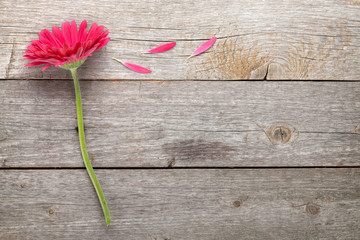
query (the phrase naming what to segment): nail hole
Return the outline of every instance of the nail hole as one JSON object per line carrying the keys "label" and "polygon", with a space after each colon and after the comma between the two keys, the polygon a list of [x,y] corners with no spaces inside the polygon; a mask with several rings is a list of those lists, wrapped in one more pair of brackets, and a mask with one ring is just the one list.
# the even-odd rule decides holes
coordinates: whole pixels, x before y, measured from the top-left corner
{"label": "nail hole", "polygon": [[240,199],[241,200],[236,200],[233,202],[233,206],[237,208],[241,207],[242,205],[242,200]]}
{"label": "nail hole", "polygon": [[54,210],[50,208],[48,212],[50,216],[51,215],[52,215],[56,212]]}

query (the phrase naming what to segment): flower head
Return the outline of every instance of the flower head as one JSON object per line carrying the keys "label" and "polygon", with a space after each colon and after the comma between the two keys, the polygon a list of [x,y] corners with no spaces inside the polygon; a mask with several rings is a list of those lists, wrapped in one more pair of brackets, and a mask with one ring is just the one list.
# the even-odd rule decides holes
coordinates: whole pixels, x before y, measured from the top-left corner
{"label": "flower head", "polygon": [[94,52],[106,45],[111,38],[107,37],[109,30],[103,31],[105,26],[99,26],[94,22],[87,33],[86,29],[87,25],[86,19],[81,23],[79,29],[77,29],[77,25],[74,19],[71,23],[67,22],[64,22],[61,27],[61,31],[57,26],[52,27],[52,32],[46,29],[42,30],[39,35],[39,40],[31,40],[32,44],[28,46],[23,58],[32,60],[25,67],[45,64],[43,71],[50,66],[54,65],[55,67],[59,66],[66,69],[77,68]]}

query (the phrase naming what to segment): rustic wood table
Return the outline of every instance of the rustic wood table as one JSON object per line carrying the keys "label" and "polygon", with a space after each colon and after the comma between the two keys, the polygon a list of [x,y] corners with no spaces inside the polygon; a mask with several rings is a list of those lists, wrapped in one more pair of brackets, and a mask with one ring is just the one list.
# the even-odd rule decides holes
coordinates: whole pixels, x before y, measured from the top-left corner
{"label": "rustic wood table", "polygon": [[[360,2],[355,0],[254,1],[248,0],[200,1],[119,1],[111,0],[89,1],[1,0],[0,8],[0,239],[122,239],[126,240],[233,239],[360,239]],[[23,53],[30,41],[38,38],[39,31],[74,19],[80,23],[83,19],[103,25],[110,30],[111,42],[93,55],[79,70],[87,143],[90,157],[108,202],[113,222],[107,227],[94,189],[84,167],[78,142],[74,88],[69,71],[52,67],[43,72],[40,67],[24,68]],[[111,57],[116,57],[152,69],[152,74],[138,74],[125,68]],[[218,38],[216,44],[202,55],[186,59],[200,44],[214,36]],[[143,54],[149,49],[173,40],[177,42],[175,49],[159,54]]]}

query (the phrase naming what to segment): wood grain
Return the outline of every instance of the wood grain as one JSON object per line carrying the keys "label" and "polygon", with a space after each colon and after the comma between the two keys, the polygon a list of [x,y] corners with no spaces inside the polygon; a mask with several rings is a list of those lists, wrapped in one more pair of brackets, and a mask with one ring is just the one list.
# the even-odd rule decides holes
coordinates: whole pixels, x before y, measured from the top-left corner
{"label": "wood grain", "polygon": [[[1,0],[0,5],[0,240],[45,239],[120,239],[129,240],[226,239],[357,239],[360,234],[360,69],[360,3],[354,0],[254,1],[247,0],[199,1],[121,1],[107,0],[89,1]],[[24,68],[23,53],[30,41],[38,38],[39,31],[75,19],[78,23],[84,19],[103,25],[110,30],[111,42],[91,57],[79,70],[87,144],[91,161],[95,169],[110,207],[113,222],[106,228],[98,199],[86,171],[83,166],[78,142],[74,90],[70,72],[52,67],[43,72],[40,67]],[[147,75],[132,73],[111,58],[116,57],[151,69],[154,73]],[[213,36],[218,38],[217,43],[205,53],[191,59],[185,60],[198,46]],[[171,41],[177,41],[176,48],[161,54],[142,54],[152,48]],[[218,81],[216,80],[323,80],[317,81]]]}
{"label": "wood grain", "polygon": [[356,239],[360,234],[360,169],[298,169],[240,170],[218,169],[198,170],[178,169],[176,170],[96,170],[108,201],[112,217],[112,223],[106,228],[99,203],[85,170],[60,170],[24,171],[2,170],[0,177],[0,239],[135,239],[163,240],[168,239],[299,239]]}
{"label": "wood grain", "polygon": [[[41,29],[59,25],[64,21],[88,19],[89,23],[96,22],[109,28],[112,41],[87,61],[80,71],[80,77],[87,79],[106,79],[185,80],[203,79],[210,80],[260,79],[278,79],[359,80],[360,74],[359,64],[360,40],[360,6],[357,1],[335,0],[326,1],[316,0],[297,1],[293,0],[282,1],[272,0],[264,2],[247,0],[235,1],[231,0],[221,1],[169,1],[165,4],[161,1],[115,1],[111,0],[89,1],[75,1],[65,0],[59,1],[31,0],[5,1],[0,2],[0,79],[47,79],[70,78],[70,73],[66,70],[51,68],[42,73],[41,67],[23,68],[25,62],[22,59],[23,52],[32,39],[36,39]],[[117,57],[129,62],[139,64],[151,69],[153,73],[149,75],[134,74],[110,58]],[[202,43],[213,36],[217,36],[219,40],[213,48],[206,53],[186,61],[187,57]],[[177,46],[167,53],[150,55],[142,53],[162,43],[176,40]]]}
{"label": "wood grain", "polygon": [[[89,153],[95,167],[171,167],[204,166],[212,167],[235,166],[359,166],[360,154],[360,112],[360,90],[358,82],[260,82],[238,82],[226,81],[202,82],[178,81],[174,82],[94,81],[81,81],[87,142]],[[82,167],[76,127],[76,115],[73,85],[72,81],[10,81],[0,81],[0,164],[3,168],[16,167]]]}

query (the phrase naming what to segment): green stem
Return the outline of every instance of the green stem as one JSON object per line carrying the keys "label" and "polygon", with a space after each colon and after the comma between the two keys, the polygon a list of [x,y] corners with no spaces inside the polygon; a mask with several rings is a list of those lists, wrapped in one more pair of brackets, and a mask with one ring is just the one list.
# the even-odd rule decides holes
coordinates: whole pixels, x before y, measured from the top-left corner
{"label": "green stem", "polygon": [[78,127],[79,138],[81,150],[85,166],[95,189],[102,207],[106,222],[107,227],[110,224],[111,220],[109,211],[103,192],[99,182],[98,181],[94,171],[91,164],[86,148],[83,121],[82,108],[80,88],[76,70],[76,68],[72,68],[74,69],[70,69],[74,80],[75,91],[76,97],[77,115]]}

